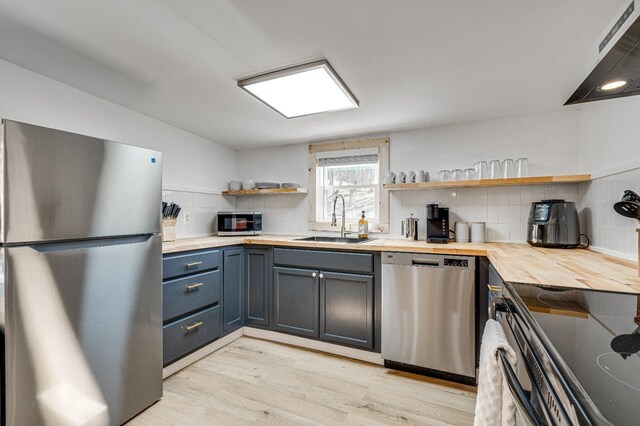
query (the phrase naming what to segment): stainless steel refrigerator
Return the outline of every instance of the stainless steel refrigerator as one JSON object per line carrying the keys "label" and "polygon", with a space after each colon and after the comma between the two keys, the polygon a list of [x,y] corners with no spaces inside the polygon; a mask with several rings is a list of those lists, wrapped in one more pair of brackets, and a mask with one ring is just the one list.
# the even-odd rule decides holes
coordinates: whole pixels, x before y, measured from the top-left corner
{"label": "stainless steel refrigerator", "polygon": [[162,397],[161,243],[160,231],[161,177],[161,153],[141,148],[3,119],[1,126],[0,157],[0,280],[0,326],[2,330],[2,420],[8,425],[120,425]]}

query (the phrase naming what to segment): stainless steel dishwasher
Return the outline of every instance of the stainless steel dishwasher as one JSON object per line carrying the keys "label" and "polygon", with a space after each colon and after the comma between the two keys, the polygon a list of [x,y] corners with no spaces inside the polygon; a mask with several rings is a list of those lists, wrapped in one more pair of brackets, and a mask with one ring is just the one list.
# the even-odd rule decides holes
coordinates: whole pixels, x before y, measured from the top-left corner
{"label": "stainless steel dishwasher", "polygon": [[388,368],[413,366],[428,370],[428,374],[437,375],[475,384],[475,257],[383,252],[382,259],[382,355]]}

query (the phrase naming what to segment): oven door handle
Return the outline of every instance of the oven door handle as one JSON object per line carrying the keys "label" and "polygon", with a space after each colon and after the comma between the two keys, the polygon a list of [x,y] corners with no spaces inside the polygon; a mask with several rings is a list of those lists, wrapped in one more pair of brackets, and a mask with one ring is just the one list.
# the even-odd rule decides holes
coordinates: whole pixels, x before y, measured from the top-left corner
{"label": "oven door handle", "polygon": [[504,353],[504,350],[499,349],[498,354],[501,364],[502,373],[507,383],[516,405],[518,406],[523,414],[527,416],[525,420],[528,424],[538,426],[544,426],[548,424],[541,420],[529,400],[524,390],[518,381],[517,376],[513,370]]}

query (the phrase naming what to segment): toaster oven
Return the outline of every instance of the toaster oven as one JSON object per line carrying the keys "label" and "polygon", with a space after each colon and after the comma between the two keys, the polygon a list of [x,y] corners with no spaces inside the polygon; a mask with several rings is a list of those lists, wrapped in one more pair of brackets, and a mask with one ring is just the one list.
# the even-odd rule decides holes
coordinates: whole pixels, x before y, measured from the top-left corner
{"label": "toaster oven", "polygon": [[262,231],[262,213],[254,211],[241,211],[239,212],[219,212],[217,218],[217,227],[219,236],[231,236],[254,235],[259,235]]}

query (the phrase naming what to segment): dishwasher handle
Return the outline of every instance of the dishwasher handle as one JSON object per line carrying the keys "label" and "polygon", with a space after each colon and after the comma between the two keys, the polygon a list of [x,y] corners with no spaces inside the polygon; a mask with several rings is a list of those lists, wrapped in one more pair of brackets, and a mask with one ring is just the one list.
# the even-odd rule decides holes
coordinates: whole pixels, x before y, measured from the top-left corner
{"label": "dishwasher handle", "polygon": [[433,266],[435,267],[440,266],[440,261],[439,259],[435,259],[413,258],[412,261],[412,265],[417,266]]}

